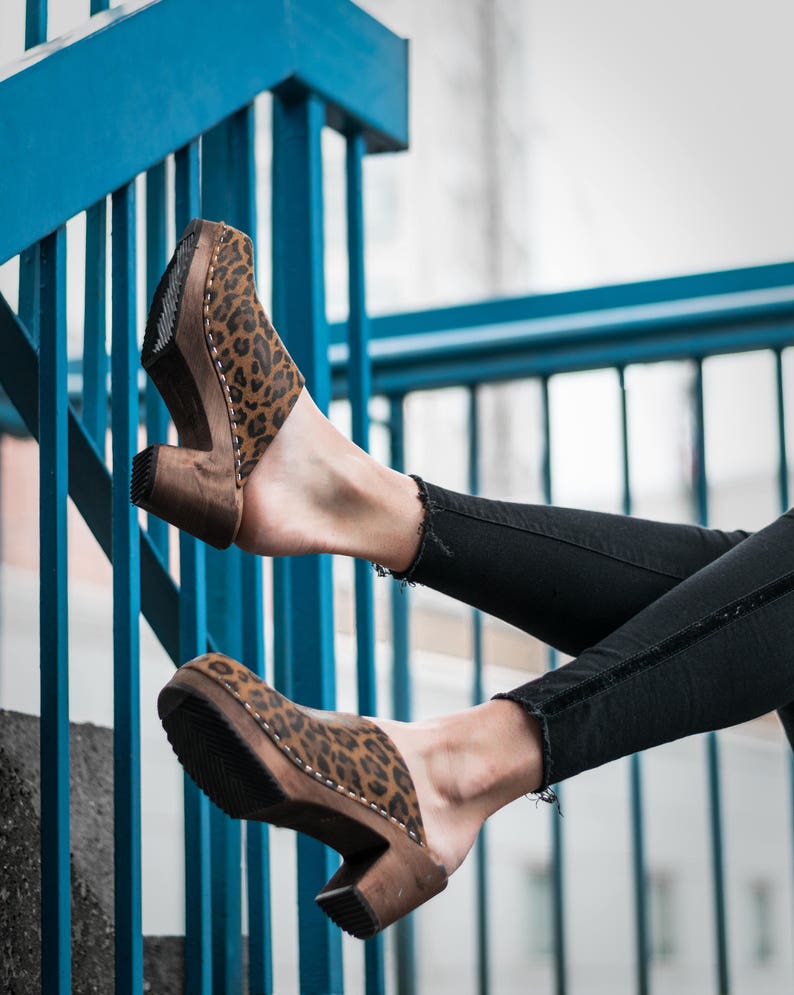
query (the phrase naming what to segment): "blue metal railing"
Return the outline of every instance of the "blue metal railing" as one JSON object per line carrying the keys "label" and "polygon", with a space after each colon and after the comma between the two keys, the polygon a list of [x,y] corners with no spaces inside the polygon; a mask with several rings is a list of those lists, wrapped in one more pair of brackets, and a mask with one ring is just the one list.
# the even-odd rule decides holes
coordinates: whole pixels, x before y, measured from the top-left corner
{"label": "blue metal railing", "polygon": [[[0,75],[0,262],[21,253],[18,313],[0,297],[0,327],[5,359],[0,378],[12,404],[41,448],[42,978],[48,994],[70,991],[69,803],[66,512],[68,491],[113,565],[116,992],[142,990],[139,681],[139,616],[142,611],[175,664],[215,645],[265,674],[261,562],[236,550],[219,553],[180,535],[178,589],[169,571],[169,528],[152,518],[143,532],[128,499],[128,474],[140,424],[136,267],[143,268],[150,296],[169,254],[169,236],[197,214],[221,218],[256,235],[253,98],[273,91],[273,315],[322,410],[336,397],[350,398],[354,441],[366,448],[369,434],[368,401],[373,392],[388,398],[392,466],[405,466],[404,400],[415,389],[467,385],[469,488],[480,486],[479,384],[532,377],[541,383],[544,452],[542,473],[545,499],[552,501],[550,379],[563,372],[613,367],[621,394],[623,511],[633,511],[624,371],[628,365],[675,358],[695,362],[695,516],[706,523],[708,487],[703,409],[702,361],[713,354],[768,349],[776,356],[780,505],[789,503],[781,351],[794,342],[794,263],[368,319],[365,294],[362,159],[369,152],[406,146],[406,45],[345,0],[281,0],[264,6],[229,0],[212,42],[214,51],[235,51],[233,75],[222,59],[202,57],[209,5],[191,0],[140,1],[109,12],[102,0],[92,0],[92,21],[65,40],[40,46],[46,34],[46,2],[28,2],[29,56]],[[186,982],[189,993],[242,991],[241,825],[225,818],[185,779]],[[336,695],[330,558],[313,556],[275,563],[273,672],[277,686],[310,706],[333,707]],[[299,988],[306,993],[343,991],[340,934],[316,908],[312,899],[334,868],[330,851],[303,837],[298,843]],[[321,131],[329,125],[345,136],[349,321],[328,329],[324,301]],[[254,823],[246,828],[249,992],[273,991],[268,830]],[[67,396],[65,222],[86,211],[85,323],[80,398]],[[650,991],[642,764],[634,757],[629,768],[637,993]],[[717,991],[730,991],[718,739],[707,741],[713,865]],[[367,564],[355,565],[358,707],[376,713],[372,576]],[[399,719],[411,718],[410,601],[395,585],[392,596],[392,712]],[[552,811],[554,983],[557,993],[568,991],[569,968],[562,822]],[[475,852],[477,902],[472,916],[477,991],[491,991],[487,839],[484,833]],[[401,995],[417,991],[415,945],[411,918],[395,926],[396,986]],[[385,991],[383,940],[366,945],[363,984],[368,994]],[[149,440],[163,441],[169,424],[161,399],[146,385],[142,406]],[[482,617],[473,613],[473,701],[483,698]],[[136,176],[146,174],[145,259],[136,250]],[[111,355],[105,347],[106,262],[112,270]],[[110,413],[112,471],[104,464]],[[56,116],[49,105],[53,91],[64,96]],[[104,101],[90,99],[101,84]]]}
{"label": "blue metal railing", "polygon": [[[360,361],[351,382],[357,387],[357,437],[365,442],[367,396],[361,159],[367,152],[405,147],[407,115],[406,45],[351,3],[282,1],[256,7],[232,0],[219,20],[210,5],[178,0],[131,3],[111,11],[93,1],[91,21],[68,37],[45,45],[47,4],[28,3],[29,56],[0,74],[3,240],[0,261],[22,252],[18,314],[1,302],[3,340],[10,360],[3,376],[8,397],[40,445],[42,481],[42,737],[43,979],[46,992],[70,991],[69,779],[66,600],[66,488],[114,565],[116,992],[142,989],[140,827],[139,608],[176,664],[217,644],[264,675],[261,563],[235,549],[221,554],[180,535],[178,590],[169,574],[168,528],[153,519],[143,533],[129,501],[129,465],[138,443],[138,330],[135,268],[143,266],[150,295],[168,255],[167,234],[198,214],[221,217],[255,236],[254,131],[252,99],[273,90],[274,311],[321,407],[331,402],[324,309],[321,131],[328,125],[347,136],[351,300],[358,309],[350,328]],[[185,780],[186,901],[186,986],[192,993],[242,990],[241,831]],[[278,682],[312,704],[332,708],[335,702],[330,560],[317,556],[280,567],[275,608],[281,620],[274,667]],[[341,937],[311,901],[334,868],[331,855],[312,840],[299,845],[301,990],[341,991]],[[272,991],[267,829],[252,825],[246,833],[249,991]],[[66,390],[65,221],[86,210],[85,327],[80,404],[71,407]],[[359,620],[363,633],[359,671],[362,709],[375,711],[370,579],[360,576]],[[136,255],[135,176],[146,174],[146,259]],[[160,398],[146,388],[146,434],[162,442],[169,422]],[[367,947],[366,991],[383,991],[383,952],[380,938]],[[113,281],[111,358],[105,347],[105,266],[109,246]],[[109,412],[112,418],[112,475],[103,464]],[[169,219],[166,156],[173,156],[173,217]],[[301,638],[294,636],[293,591],[301,596]],[[212,52],[204,56],[207,18],[214,22]],[[49,113],[51,93],[61,95],[57,116]],[[234,52],[232,72],[217,52]],[[113,385],[108,411],[108,371]]]}

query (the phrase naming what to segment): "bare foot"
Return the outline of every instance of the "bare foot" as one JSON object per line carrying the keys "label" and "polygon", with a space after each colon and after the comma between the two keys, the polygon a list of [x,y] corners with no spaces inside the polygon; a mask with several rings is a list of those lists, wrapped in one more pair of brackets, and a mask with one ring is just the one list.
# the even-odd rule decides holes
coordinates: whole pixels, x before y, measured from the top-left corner
{"label": "bare foot", "polygon": [[416,789],[428,844],[451,874],[460,866],[473,845],[482,825],[491,814],[522,795],[538,790],[543,778],[541,733],[538,723],[517,703],[502,699],[488,702],[462,712],[423,722],[404,723],[380,718],[373,719],[394,741],[409,768]]}
{"label": "bare foot", "polygon": [[414,480],[381,465],[343,436],[317,408],[307,390],[303,390],[291,413],[245,484],[243,515],[236,543],[247,551],[270,556],[295,555],[318,552],[339,553],[375,561],[397,572],[406,570],[416,556],[424,513]]}

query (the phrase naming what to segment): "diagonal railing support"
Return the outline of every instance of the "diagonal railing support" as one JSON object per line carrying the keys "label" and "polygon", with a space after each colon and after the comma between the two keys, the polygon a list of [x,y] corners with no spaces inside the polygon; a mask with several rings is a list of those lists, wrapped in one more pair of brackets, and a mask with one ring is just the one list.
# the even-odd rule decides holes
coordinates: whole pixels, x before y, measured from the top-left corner
{"label": "diagonal railing support", "polygon": [[[68,405],[68,462],[69,494],[106,556],[112,562],[111,514],[112,488],[111,476],[74,409]],[[24,328],[4,298],[0,294],[0,335],[5,361],[0,367],[0,382],[33,437],[39,439],[39,426],[37,388],[39,373],[39,358]],[[178,619],[178,591],[147,534],[140,530],[141,610],[169,657],[176,663],[180,662]]]}

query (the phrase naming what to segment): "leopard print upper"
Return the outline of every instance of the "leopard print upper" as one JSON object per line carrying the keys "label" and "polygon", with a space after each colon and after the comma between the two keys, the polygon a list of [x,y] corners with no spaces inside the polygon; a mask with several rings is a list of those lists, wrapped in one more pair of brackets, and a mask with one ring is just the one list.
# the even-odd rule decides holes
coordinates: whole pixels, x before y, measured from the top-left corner
{"label": "leopard print upper", "polygon": [[341,791],[402,827],[409,836],[421,846],[427,846],[414,785],[406,764],[390,737],[371,721],[353,714],[319,711],[292,703],[243,665],[221,654],[209,653],[183,665],[209,675],[238,699],[269,736],[290,758],[332,790]]}
{"label": "leopard print upper", "polygon": [[257,298],[254,280],[252,241],[244,233],[220,223],[206,282],[204,302],[204,323],[208,346],[229,410],[233,446],[235,451],[237,485],[242,487],[297,401],[305,382]]}

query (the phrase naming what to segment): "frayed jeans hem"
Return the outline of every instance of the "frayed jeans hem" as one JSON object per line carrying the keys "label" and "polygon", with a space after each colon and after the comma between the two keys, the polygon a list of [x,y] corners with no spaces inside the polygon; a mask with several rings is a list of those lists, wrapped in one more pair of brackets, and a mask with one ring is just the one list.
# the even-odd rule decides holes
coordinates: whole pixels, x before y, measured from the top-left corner
{"label": "frayed jeans hem", "polygon": [[537,800],[556,805],[559,810],[559,803],[557,795],[551,784],[552,776],[552,759],[548,719],[540,705],[530,702],[512,692],[499,692],[491,700],[510,700],[521,706],[538,724],[541,730],[542,748],[542,768],[543,772],[541,786],[531,793]]}
{"label": "frayed jeans hem", "polygon": [[434,514],[441,508],[431,498],[425,481],[417,475],[410,474],[418,487],[417,497],[423,506],[425,512],[423,520],[419,526],[420,543],[415,558],[405,572],[396,572],[384,567],[380,564],[374,562],[373,566],[378,576],[390,576],[399,581],[402,588],[409,586],[415,586],[414,574],[418,569],[429,544],[435,544],[442,553],[452,557],[452,553],[436,533],[433,523]]}

